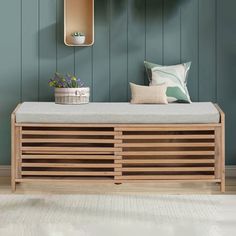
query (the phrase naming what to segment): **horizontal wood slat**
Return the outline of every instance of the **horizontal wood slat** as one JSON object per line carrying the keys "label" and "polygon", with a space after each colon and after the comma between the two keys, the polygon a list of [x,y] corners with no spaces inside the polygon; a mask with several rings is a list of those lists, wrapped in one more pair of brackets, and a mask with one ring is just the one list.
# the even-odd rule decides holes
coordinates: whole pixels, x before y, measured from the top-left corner
{"label": "horizontal wood slat", "polygon": [[119,155],[126,156],[154,156],[152,155],[159,156],[172,156],[170,155],[177,156],[177,155],[184,156],[198,156],[209,155],[213,155],[216,153],[213,151],[122,151],[124,152],[120,152],[116,153]]}
{"label": "horizontal wood slat", "polygon": [[209,172],[214,171],[214,167],[123,167],[122,170],[124,172],[187,172],[198,171],[200,172],[211,171]]}
{"label": "horizontal wood slat", "polygon": [[68,128],[92,128],[113,128],[118,125],[116,124],[111,124],[93,123],[94,124],[88,123],[43,123],[45,124],[39,123],[16,123],[15,126],[18,126],[30,128],[39,127],[39,128],[43,127],[47,127],[51,128],[51,127],[55,128],[59,128],[63,127]]}
{"label": "horizontal wood slat", "polygon": [[177,127],[173,127],[170,123],[170,126],[162,127],[164,126],[142,127],[137,127],[139,126],[133,127],[118,127],[117,126],[116,131],[126,131],[124,132],[131,131],[200,131],[198,130],[205,131],[214,131],[215,127],[203,126],[190,126],[192,125],[186,126],[187,125],[183,126],[178,125]]}
{"label": "horizontal wood slat", "polygon": [[214,179],[214,175],[131,175],[127,176],[117,176],[117,179],[137,180],[172,180],[197,180]]}
{"label": "horizontal wood slat", "polygon": [[65,168],[112,168],[119,167],[119,165],[117,164],[97,163],[95,164],[91,164],[83,163],[79,164],[71,163],[73,164],[65,163],[22,163],[22,167],[46,167]]}
{"label": "horizontal wood slat", "polygon": [[25,135],[80,135],[95,136],[99,135],[104,136],[111,136],[115,135],[115,132],[109,131],[69,131],[51,130],[22,130],[22,134]]}
{"label": "horizontal wood slat", "polygon": [[109,144],[116,143],[120,142],[118,140],[110,139],[100,139],[102,138],[94,139],[78,139],[66,138],[68,139],[62,138],[55,138],[51,139],[47,138],[41,139],[30,138],[32,139],[27,138],[23,138],[22,141],[24,143],[87,143],[104,144],[102,143]]}
{"label": "horizontal wood slat", "polygon": [[51,152],[58,151],[56,152],[63,151],[71,152],[76,151],[92,151],[96,152],[109,151],[114,152],[118,149],[111,147],[42,147],[38,146],[34,147],[27,146],[27,147],[24,146],[20,149],[23,151],[37,151],[39,152],[44,151]]}
{"label": "horizontal wood slat", "polygon": [[63,177],[64,176],[58,177],[53,177],[53,180],[52,177],[44,177],[37,176],[39,177],[33,177],[25,176],[24,178],[20,179],[16,179],[16,182],[19,183],[30,183],[34,182],[41,183],[61,183],[59,184],[64,183],[68,184],[75,183],[85,183],[83,184],[90,183],[94,183],[92,184],[99,182],[99,184],[108,183],[112,183],[114,184],[115,182],[113,177],[106,176],[100,177],[94,176],[96,177],[85,177],[81,176]]}
{"label": "horizontal wood slat", "polygon": [[136,142],[138,143],[119,143],[118,142],[117,147],[214,147],[215,144],[213,142],[211,143],[207,143],[203,142],[199,143],[170,143],[172,142],[164,143],[140,143]]}
{"label": "horizontal wood slat", "polygon": [[24,151],[21,153],[26,154],[43,154],[47,155],[47,153],[50,157],[51,154],[56,154],[60,155],[63,154],[67,155],[66,154],[70,155],[74,154],[79,155],[94,155],[92,154],[97,155],[101,154],[104,155],[113,155],[114,153],[114,151],[54,151],[50,152],[46,150],[42,150],[40,151],[37,150],[33,151]]}
{"label": "horizontal wood slat", "polygon": [[140,183],[147,183],[151,184],[156,183],[190,183],[221,183],[221,180],[219,179],[211,178],[209,179],[203,178],[201,179],[167,179],[169,180],[165,179],[120,179],[118,180],[120,184],[131,183],[131,184],[135,183],[139,184]]}
{"label": "horizontal wood slat", "polygon": [[136,124],[119,124],[115,123],[111,124],[96,123],[90,124],[92,123],[69,123],[71,124],[62,123],[15,123],[15,126],[20,127],[50,127],[59,128],[63,127],[78,128],[114,128],[118,131],[124,131],[130,128],[136,129],[143,128],[156,128],[160,129],[164,128],[165,129],[169,129],[170,132],[176,128],[177,128],[181,130],[186,130],[190,129],[199,130],[208,130],[212,128],[219,127],[221,126],[221,123],[217,123],[199,124],[200,123],[192,124],[140,124],[142,123]]}
{"label": "horizontal wood slat", "polygon": [[213,135],[173,135],[175,134],[169,135],[150,135],[146,134],[148,135],[126,135],[118,136],[115,138],[120,139],[124,139],[122,140],[131,139],[173,139],[171,140],[178,139],[213,139],[216,137]]}
{"label": "horizontal wood slat", "polygon": [[[52,183],[68,183],[66,184],[75,183],[90,183],[99,182],[99,184],[108,183],[113,183],[113,184],[117,182],[117,180],[114,180],[113,177],[53,177],[53,181],[51,177],[28,177],[26,176],[22,179],[16,179],[14,180],[18,183],[30,183],[34,182],[41,183],[39,182],[45,183],[43,182]],[[220,183],[222,179],[189,179],[191,180],[185,179],[169,179],[168,182],[173,183],[200,183],[204,182],[213,183]],[[144,179],[136,180],[128,179],[130,180],[124,179],[119,179],[119,183],[148,183],[152,184],[157,182],[160,183],[166,183],[167,180],[163,179]]]}
{"label": "horizontal wood slat", "polygon": [[82,172],[78,171],[42,171],[22,171],[22,175],[25,176],[116,176],[122,174],[118,172],[106,171],[108,172],[96,171],[89,171],[91,172],[85,171]]}
{"label": "horizontal wood slat", "polygon": [[221,130],[221,124],[14,124],[21,127],[22,131],[19,139],[21,147],[19,156],[21,160],[19,163],[20,177],[15,178],[15,182],[46,181],[77,181],[82,183],[91,182],[132,183],[137,182],[171,181],[175,182],[182,181],[200,181],[219,182],[222,180],[214,174],[217,167],[215,147],[217,140],[216,135],[218,135],[215,129]]}
{"label": "horizontal wood slat", "polygon": [[120,158],[119,156],[107,155],[21,155],[22,159],[60,159],[64,160],[62,159],[68,160],[66,159],[77,160],[115,160]]}
{"label": "horizontal wood slat", "polygon": [[130,159],[132,160],[121,159],[123,160],[117,160],[116,163],[129,164],[211,164],[215,163],[215,160],[213,159],[146,159],[140,160],[134,159],[136,160]]}

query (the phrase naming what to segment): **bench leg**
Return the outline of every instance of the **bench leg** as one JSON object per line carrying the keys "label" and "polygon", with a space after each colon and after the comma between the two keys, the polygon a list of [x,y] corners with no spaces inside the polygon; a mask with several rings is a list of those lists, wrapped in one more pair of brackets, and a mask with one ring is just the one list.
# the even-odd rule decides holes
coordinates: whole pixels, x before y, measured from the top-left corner
{"label": "bench leg", "polygon": [[220,189],[222,193],[225,193],[225,179],[222,179],[220,186]]}
{"label": "bench leg", "polygon": [[14,179],[12,179],[11,184],[11,189],[13,193],[16,191],[16,183]]}

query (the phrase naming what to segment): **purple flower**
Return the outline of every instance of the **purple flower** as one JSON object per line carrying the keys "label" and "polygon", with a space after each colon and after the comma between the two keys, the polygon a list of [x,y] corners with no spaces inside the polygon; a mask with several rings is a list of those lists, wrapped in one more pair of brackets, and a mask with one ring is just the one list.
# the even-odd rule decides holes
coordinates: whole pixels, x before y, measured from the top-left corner
{"label": "purple flower", "polygon": [[74,88],[83,87],[84,85],[84,83],[82,83],[81,79],[73,75],[69,74],[68,73],[65,77],[64,75],[57,72],[56,72],[53,77],[49,80],[49,86],[59,88]]}

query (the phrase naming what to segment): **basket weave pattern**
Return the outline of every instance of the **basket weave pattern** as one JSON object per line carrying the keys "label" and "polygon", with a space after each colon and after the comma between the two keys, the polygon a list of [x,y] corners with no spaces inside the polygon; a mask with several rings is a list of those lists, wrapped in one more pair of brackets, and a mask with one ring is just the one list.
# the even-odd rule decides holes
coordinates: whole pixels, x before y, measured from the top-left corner
{"label": "basket weave pattern", "polygon": [[80,104],[84,104],[89,103],[90,91],[91,90],[87,87],[83,87],[85,88],[55,88],[55,103],[58,104],[76,105]]}

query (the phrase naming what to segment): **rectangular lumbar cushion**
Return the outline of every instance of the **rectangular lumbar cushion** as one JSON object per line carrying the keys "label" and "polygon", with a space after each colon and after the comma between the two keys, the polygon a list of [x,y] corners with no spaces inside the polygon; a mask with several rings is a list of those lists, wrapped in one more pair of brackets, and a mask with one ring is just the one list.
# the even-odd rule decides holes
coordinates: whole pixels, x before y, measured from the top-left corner
{"label": "rectangular lumbar cushion", "polygon": [[167,89],[167,93],[166,91],[168,102],[189,103],[191,103],[191,101],[187,87],[187,81],[189,70],[190,70],[191,62],[180,64],[178,65],[164,66],[144,61],[146,62],[144,62],[150,84],[150,86],[154,86],[159,84],[166,83]]}
{"label": "rectangular lumbar cushion", "polygon": [[164,83],[159,85],[153,86],[145,86],[137,85],[133,83],[130,83],[131,91],[131,97],[132,95],[131,103],[136,104],[166,104],[168,103],[166,94],[166,90],[167,88],[165,84]]}

